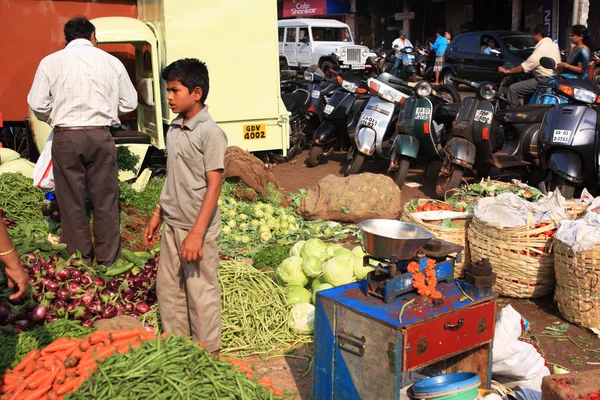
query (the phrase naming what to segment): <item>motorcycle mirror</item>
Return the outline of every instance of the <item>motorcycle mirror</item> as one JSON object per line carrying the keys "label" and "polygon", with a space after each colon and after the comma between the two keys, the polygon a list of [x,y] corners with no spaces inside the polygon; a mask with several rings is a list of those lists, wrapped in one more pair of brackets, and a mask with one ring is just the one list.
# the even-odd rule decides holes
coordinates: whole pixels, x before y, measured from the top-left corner
{"label": "motorcycle mirror", "polygon": [[549,57],[542,57],[540,60],[540,65],[547,69],[552,69],[553,71],[556,67],[556,63],[555,60]]}

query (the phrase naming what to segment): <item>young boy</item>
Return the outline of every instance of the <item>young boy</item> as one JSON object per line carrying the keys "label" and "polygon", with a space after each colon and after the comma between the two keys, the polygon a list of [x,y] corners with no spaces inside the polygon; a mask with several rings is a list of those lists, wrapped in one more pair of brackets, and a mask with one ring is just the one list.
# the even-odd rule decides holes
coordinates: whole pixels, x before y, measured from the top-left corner
{"label": "young boy", "polygon": [[154,245],[162,221],[164,222],[157,280],[157,294],[162,325],[165,331],[178,335],[191,336],[202,343],[207,350],[214,353],[219,352],[221,345],[221,324],[220,291],[217,275],[219,263],[217,241],[221,228],[221,219],[217,204],[221,188],[227,137],[210,116],[205,100],[209,91],[209,78],[206,64],[196,59],[181,59],[164,68],[162,77],[167,83],[168,99],[171,110],[179,115],[170,125],[167,135],[167,177],[157,206],[145,229],[144,236],[147,245]]}

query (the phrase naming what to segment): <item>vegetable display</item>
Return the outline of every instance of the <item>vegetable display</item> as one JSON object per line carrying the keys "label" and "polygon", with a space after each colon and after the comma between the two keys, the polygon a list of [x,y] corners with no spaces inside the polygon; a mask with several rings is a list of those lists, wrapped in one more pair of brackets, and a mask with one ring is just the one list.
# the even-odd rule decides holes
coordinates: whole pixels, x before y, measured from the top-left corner
{"label": "vegetable display", "polygon": [[6,215],[7,218],[19,225],[23,223],[38,221],[44,222],[44,217],[41,212],[41,206],[44,199],[44,193],[41,189],[33,187],[33,180],[24,176],[20,173],[4,173],[0,175],[0,193],[3,193],[0,197],[0,207]]}
{"label": "vegetable display", "polygon": [[294,348],[308,340],[295,335],[290,331],[289,317],[290,307],[287,303],[287,296],[283,288],[277,286],[270,275],[260,271],[246,263],[229,260],[221,262],[219,270],[219,280],[221,291],[223,329],[222,334],[222,353],[236,353],[243,356],[253,354],[266,356],[272,353],[281,352]]}
{"label": "vegetable display", "polygon": [[531,202],[537,202],[542,195],[542,192],[536,188],[521,183],[515,184],[507,184],[502,182],[488,181],[482,180],[482,182],[459,187],[456,194],[453,196],[464,197],[473,197],[477,198],[484,197],[493,197],[503,193],[513,193]]}
{"label": "vegetable display", "polygon": [[284,393],[266,390],[259,382],[250,379],[242,372],[237,372],[230,362],[213,357],[204,349],[184,338],[174,336],[144,342],[138,349],[110,358],[97,364],[97,371],[74,392],[65,398],[71,400],[96,398],[151,399],[272,399]]}

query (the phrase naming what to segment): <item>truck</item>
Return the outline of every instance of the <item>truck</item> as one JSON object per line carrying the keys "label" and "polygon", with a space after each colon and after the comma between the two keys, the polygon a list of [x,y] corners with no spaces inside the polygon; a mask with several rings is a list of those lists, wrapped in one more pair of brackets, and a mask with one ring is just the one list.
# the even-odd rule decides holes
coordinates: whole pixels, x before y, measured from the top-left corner
{"label": "truck", "polygon": [[[51,127],[37,119],[27,105],[26,98],[39,62],[45,56],[64,47],[63,25],[69,18],[84,14],[95,25],[98,46],[116,56],[124,63],[138,92],[139,105],[134,115],[125,116],[114,137],[117,146],[125,146],[139,158],[138,171],[160,158],[165,146],[165,136],[168,125],[175,116],[168,106],[165,83],[159,74],[170,63],[182,58],[198,58],[206,63],[210,73],[210,89],[207,101],[212,116],[227,135],[230,146],[238,146],[250,152],[287,151],[289,144],[289,114],[280,97],[277,32],[277,4],[271,0],[260,0],[231,4],[196,0],[77,0],[67,1],[35,0],[5,0],[0,5],[0,31],[5,39],[0,50],[3,68],[0,83],[4,95],[0,97],[0,136],[5,146],[12,147],[20,155],[33,161],[43,148],[51,132]],[[20,170],[29,175],[33,163],[19,158],[13,154],[0,153],[0,172]],[[120,171],[119,178],[123,180],[136,178],[132,171]],[[22,29],[23,23],[36,30]]]}

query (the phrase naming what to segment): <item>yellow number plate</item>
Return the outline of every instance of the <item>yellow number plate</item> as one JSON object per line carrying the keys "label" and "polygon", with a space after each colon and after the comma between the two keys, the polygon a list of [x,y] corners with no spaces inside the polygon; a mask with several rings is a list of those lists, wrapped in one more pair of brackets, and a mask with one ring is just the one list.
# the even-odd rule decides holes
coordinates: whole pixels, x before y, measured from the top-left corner
{"label": "yellow number plate", "polygon": [[244,125],[243,130],[244,140],[266,139],[266,124],[254,124],[250,125]]}

